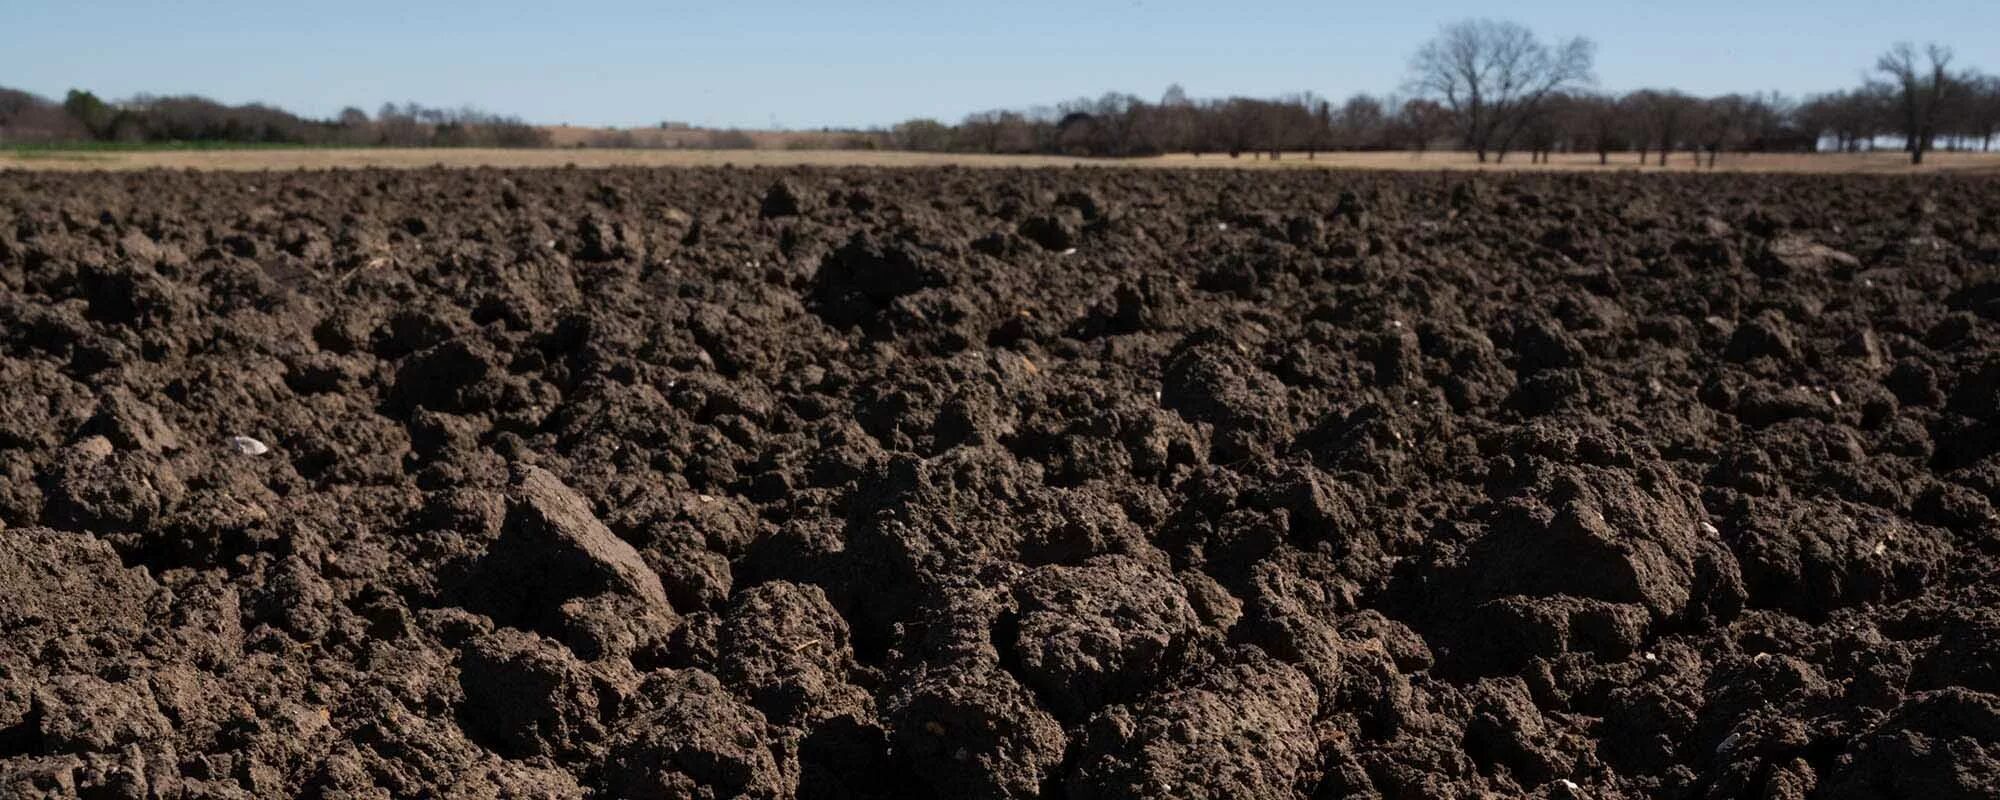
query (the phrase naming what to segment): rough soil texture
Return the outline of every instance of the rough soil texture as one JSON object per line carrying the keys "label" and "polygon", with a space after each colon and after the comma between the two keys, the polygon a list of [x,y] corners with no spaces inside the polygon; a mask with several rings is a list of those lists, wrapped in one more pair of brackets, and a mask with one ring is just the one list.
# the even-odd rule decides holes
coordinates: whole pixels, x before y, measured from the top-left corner
{"label": "rough soil texture", "polygon": [[258,174],[0,175],[0,797],[904,798],[1995,797],[2000,780],[2000,184],[1988,179],[937,170],[431,171]]}

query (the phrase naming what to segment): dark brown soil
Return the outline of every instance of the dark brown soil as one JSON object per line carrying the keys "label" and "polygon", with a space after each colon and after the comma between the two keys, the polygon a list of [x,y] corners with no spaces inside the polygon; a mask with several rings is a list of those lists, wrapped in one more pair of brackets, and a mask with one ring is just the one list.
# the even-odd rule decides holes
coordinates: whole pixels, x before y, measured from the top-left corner
{"label": "dark brown soil", "polygon": [[1242,798],[1995,797],[2000,772],[2000,181],[1933,178],[744,170],[0,175],[0,797]]}

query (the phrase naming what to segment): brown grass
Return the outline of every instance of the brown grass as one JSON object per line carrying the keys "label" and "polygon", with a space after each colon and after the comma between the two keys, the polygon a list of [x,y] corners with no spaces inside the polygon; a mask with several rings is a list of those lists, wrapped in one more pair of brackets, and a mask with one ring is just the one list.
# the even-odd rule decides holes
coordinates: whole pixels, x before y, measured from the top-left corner
{"label": "brown grass", "polygon": [[565,148],[602,145],[611,138],[624,138],[633,148],[704,149],[718,135],[739,133],[749,138],[755,149],[798,150],[823,149],[827,150],[848,149],[848,143],[871,136],[865,133],[834,131],[729,130],[687,127],[663,128],[604,128],[558,125],[541,127],[554,146]]}
{"label": "brown grass", "polygon": [[[1480,164],[1472,154],[1457,152],[1414,152],[1325,153],[1309,160],[1304,154],[1287,154],[1277,161],[1257,160],[1246,166],[1279,167],[1329,167],[1371,169],[1565,171],[1641,170],[1683,172],[1708,171],[1705,158],[1699,162],[1684,151],[1670,154],[1667,167],[1657,166],[1658,153],[1649,154],[1647,163],[1641,167],[1637,153],[1612,153],[1608,165],[1599,165],[1597,155],[1578,153],[1554,154],[1549,164],[1529,164],[1525,154],[1511,154],[1504,163]],[[1926,155],[1926,164],[1915,168],[1909,164],[1907,154],[1885,151],[1866,153],[1724,153],[1718,157],[1715,170],[1741,172],[1842,173],[1969,172],[2000,174],[2000,152],[1984,153],[1931,152]],[[1208,155],[1198,159],[1190,155],[1178,154],[1155,159],[1163,165],[1198,165],[1211,161],[1231,161],[1225,156]],[[1252,160],[1247,154],[1234,161]]]}
{"label": "brown grass", "polygon": [[[1610,167],[1597,166],[1595,155],[1561,154],[1550,165],[1530,165],[1524,156],[1513,156],[1504,164],[1479,164],[1465,153],[1324,153],[1310,159],[1301,153],[1288,154],[1275,161],[1253,156],[1179,154],[1150,158],[1110,160],[1043,156],[1006,156],[875,151],[762,149],[755,150],[567,149],[510,150],[508,149],[342,149],[85,152],[36,151],[28,154],[0,151],[0,169],[92,170],[173,169],[238,170],[458,167],[576,167],[817,166],[957,166],[991,168],[1089,165],[1143,167],[1271,169],[1334,168],[1413,170],[1476,170],[1499,171],[1556,170],[1588,171],[1621,170],[1664,171],[1658,166],[1637,167],[1635,154],[1615,154]],[[1922,167],[1912,168],[1900,153],[1882,152],[1854,154],[1726,154],[1716,167],[1722,171],[1896,174],[1916,171],[2000,175],[2000,153],[1933,153]],[[1697,171],[1685,153],[1674,155],[1665,171]]]}

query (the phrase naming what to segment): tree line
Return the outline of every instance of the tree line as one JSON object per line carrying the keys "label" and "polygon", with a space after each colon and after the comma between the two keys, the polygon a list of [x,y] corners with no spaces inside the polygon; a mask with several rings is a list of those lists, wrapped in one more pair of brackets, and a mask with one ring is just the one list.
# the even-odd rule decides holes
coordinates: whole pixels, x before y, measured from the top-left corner
{"label": "tree line", "polygon": [[[1614,94],[1594,89],[1594,44],[1581,37],[1547,42],[1516,22],[1468,20],[1444,26],[1412,55],[1400,95],[1357,94],[1340,102],[1308,92],[1272,98],[1193,99],[1176,84],[1155,102],[1118,92],[1035,108],[974,113],[955,123],[915,118],[885,130],[851,131],[834,146],[957,152],[1127,157],[1179,152],[1277,158],[1296,152],[1461,149],[1495,162],[1523,152],[1538,162],[1557,152],[1594,153],[1602,164],[1617,154],[1665,166],[1679,154],[1712,165],[1720,152],[1854,150],[1901,146],[1917,164],[1934,148],[1990,150],[2000,131],[2000,77],[1959,66],[1948,47],[1895,44],[1880,55],[1857,87],[1796,99],[1776,93],[1737,93],[1704,97],[1663,87]],[[542,147],[554,144],[548,132],[514,118],[480,111],[386,104],[374,116],[352,107],[327,120],[309,119],[263,104],[229,105],[196,96],[141,96],[113,104],[74,89],[60,102],[0,87],[0,143],[210,141],[309,145]],[[712,147],[756,147],[745,131],[712,132],[701,144]],[[598,147],[641,143],[636,133],[612,131],[582,143]]]}
{"label": "tree line", "polygon": [[331,120],[310,119],[264,104],[229,105],[199,96],[139,96],[120,102],[106,102],[90,91],[72,90],[59,102],[20,90],[0,87],[0,143],[24,144],[94,142],[127,143],[206,142],[343,146],[444,146],[543,147],[551,144],[546,132],[519,119],[469,108],[457,109],[432,108],[413,103],[386,103],[372,116],[358,107],[348,107]]}
{"label": "tree line", "polygon": [[1039,153],[1087,156],[1140,156],[1176,152],[1269,157],[1336,150],[1425,150],[1437,147],[1464,149],[1484,162],[1523,152],[1537,162],[1556,152],[1591,153],[1607,164],[1615,152],[1665,166],[1680,152],[1713,165],[1718,153],[1874,149],[1879,146],[1900,147],[1917,163],[1934,148],[1990,150],[2000,131],[2000,77],[1954,66],[1952,52],[1943,46],[1898,44],[1885,51],[1858,87],[1796,99],[1773,92],[1700,97],[1674,89],[1648,88],[1617,94],[1593,90],[1594,45],[1582,37],[1547,43],[1518,23],[1472,19],[1447,26],[1413,55],[1403,96],[1358,94],[1339,102],[1309,92],[1275,98],[1233,97],[1194,101],[1176,84],[1155,103],[1121,92],[1025,110],[997,110],[971,114],[956,124],[914,118],[888,130],[889,146],[914,150],[995,153]]}

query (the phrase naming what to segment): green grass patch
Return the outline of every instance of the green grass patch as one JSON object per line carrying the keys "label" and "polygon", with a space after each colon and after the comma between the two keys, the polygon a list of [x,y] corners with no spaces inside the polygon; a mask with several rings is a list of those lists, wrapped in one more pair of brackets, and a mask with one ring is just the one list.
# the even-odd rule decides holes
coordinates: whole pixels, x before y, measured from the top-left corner
{"label": "green grass patch", "polygon": [[142,152],[319,149],[353,148],[357,145],[214,141],[125,142],[84,141],[45,143],[19,144],[7,146],[19,158],[56,157],[67,154]]}
{"label": "green grass patch", "polygon": [[23,148],[9,152],[14,159],[25,161],[73,161],[82,162],[114,160],[114,156],[107,153],[97,153],[81,151],[65,151]]}

